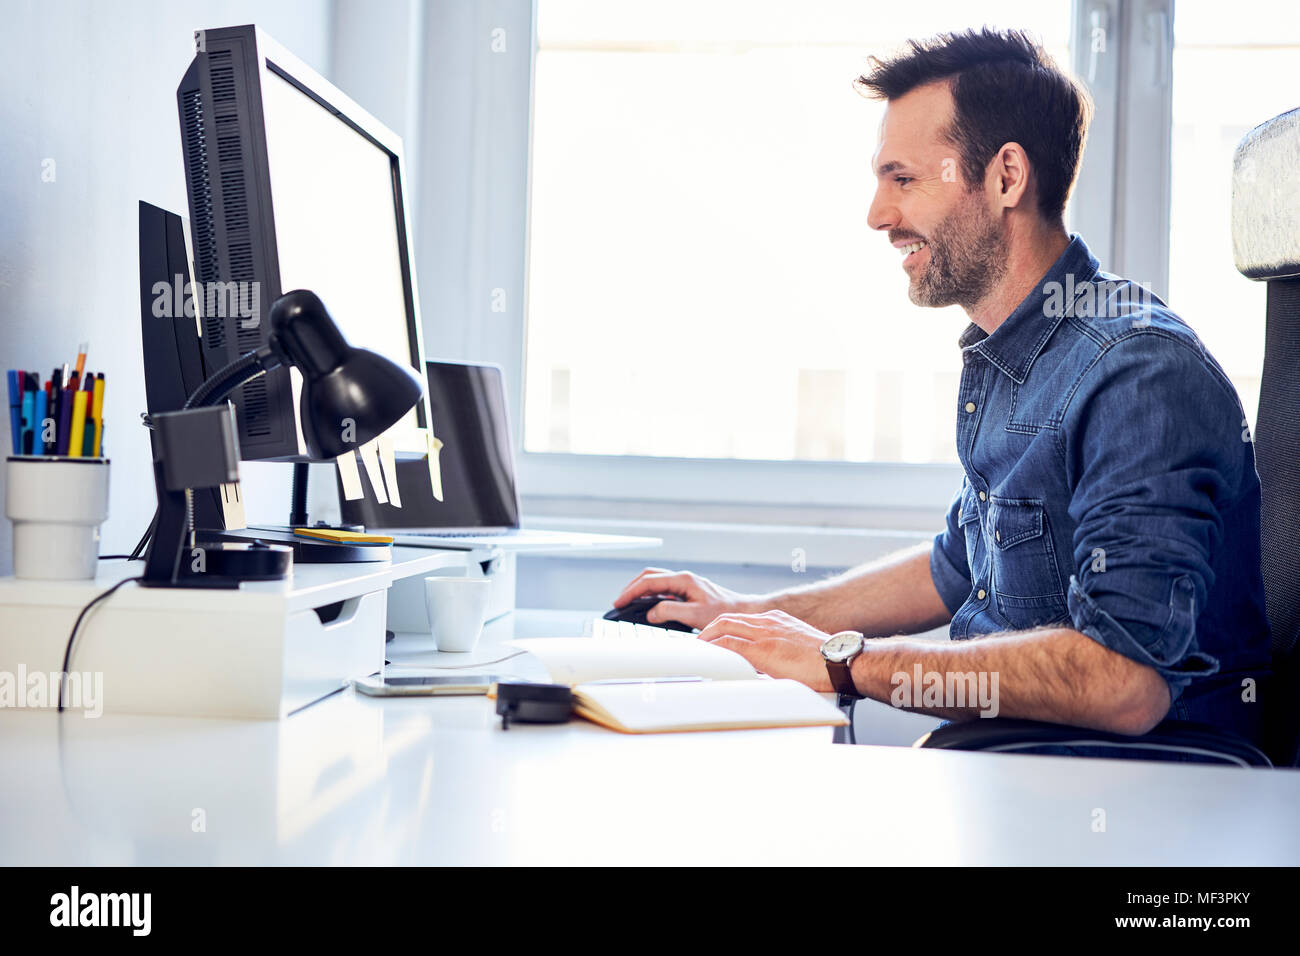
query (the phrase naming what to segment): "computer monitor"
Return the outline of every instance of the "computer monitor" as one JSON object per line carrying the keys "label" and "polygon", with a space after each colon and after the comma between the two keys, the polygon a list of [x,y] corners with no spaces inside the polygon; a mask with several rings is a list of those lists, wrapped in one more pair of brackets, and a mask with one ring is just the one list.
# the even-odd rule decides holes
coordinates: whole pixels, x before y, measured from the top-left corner
{"label": "computer monitor", "polygon": [[[205,366],[214,370],[267,342],[269,305],[284,292],[304,287],[319,295],[348,341],[406,364],[424,378],[423,347],[405,201],[404,162],[400,138],[254,25],[196,32],[197,52],[177,91],[192,234],[195,288]],[[308,461],[297,410],[300,384],[297,369],[278,369],[244,386],[234,394],[242,458]],[[428,398],[389,431],[398,455],[410,457],[427,453]]]}

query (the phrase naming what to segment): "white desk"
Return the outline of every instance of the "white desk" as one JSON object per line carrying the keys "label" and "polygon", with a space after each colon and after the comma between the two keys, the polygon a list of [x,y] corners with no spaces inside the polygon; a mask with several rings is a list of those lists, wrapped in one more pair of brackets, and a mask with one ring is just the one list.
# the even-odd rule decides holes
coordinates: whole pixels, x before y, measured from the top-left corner
{"label": "white desk", "polygon": [[[503,733],[487,699],[370,699],[346,691],[278,722],[108,715],[96,720],[33,710],[0,714],[0,747],[7,770],[0,778],[0,864],[697,864],[977,864],[1300,864],[1300,829],[1292,826],[1300,797],[1300,772],[831,745],[825,728],[626,737],[578,720],[566,725],[518,725]],[[523,612],[494,626],[491,642],[514,629],[523,637],[568,631],[581,615]],[[834,838],[817,821],[832,806],[851,806],[857,825]],[[391,653],[428,664],[432,659],[412,638],[400,638]],[[1106,833],[1093,832],[1094,807],[1106,811]],[[195,810],[204,810],[206,831],[194,832]],[[518,674],[532,666],[517,658]]]}

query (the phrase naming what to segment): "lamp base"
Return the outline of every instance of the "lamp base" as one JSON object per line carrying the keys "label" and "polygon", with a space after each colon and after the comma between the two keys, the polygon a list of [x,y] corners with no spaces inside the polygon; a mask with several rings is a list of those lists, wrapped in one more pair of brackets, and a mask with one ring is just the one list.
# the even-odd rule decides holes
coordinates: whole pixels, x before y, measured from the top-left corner
{"label": "lamp base", "polygon": [[156,587],[235,589],[244,581],[282,580],[288,576],[293,566],[292,550],[287,547],[251,541],[239,542],[214,540],[197,534],[194,548],[182,555],[176,580],[142,581],[143,586]]}
{"label": "lamp base", "polygon": [[269,545],[277,545],[291,548],[294,564],[348,563],[359,562],[380,562],[391,560],[392,550],[391,545],[364,545],[308,539],[294,534],[290,527],[259,526],[254,528],[199,532],[200,537],[208,540],[242,542],[260,541]]}

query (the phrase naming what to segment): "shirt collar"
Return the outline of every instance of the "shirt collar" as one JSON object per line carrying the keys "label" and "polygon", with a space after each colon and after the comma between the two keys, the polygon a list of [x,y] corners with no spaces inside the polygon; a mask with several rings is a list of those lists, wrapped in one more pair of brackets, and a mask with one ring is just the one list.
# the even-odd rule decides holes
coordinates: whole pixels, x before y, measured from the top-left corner
{"label": "shirt collar", "polygon": [[1033,363],[1060,322],[1072,310],[1074,301],[1073,289],[1093,279],[1099,271],[1099,262],[1076,233],[1063,252],[1006,320],[990,335],[971,322],[957,342],[964,352],[979,352],[992,364],[1018,384],[1023,384]]}

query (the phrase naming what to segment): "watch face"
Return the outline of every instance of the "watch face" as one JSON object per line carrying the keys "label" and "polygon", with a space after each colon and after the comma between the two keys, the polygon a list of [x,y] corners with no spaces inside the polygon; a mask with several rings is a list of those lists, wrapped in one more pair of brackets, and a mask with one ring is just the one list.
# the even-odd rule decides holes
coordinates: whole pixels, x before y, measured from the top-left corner
{"label": "watch face", "polygon": [[860,649],[863,639],[860,634],[850,632],[836,635],[825,642],[822,648],[823,656],[829,661],[838,663],[846,660],[853,655]]}

